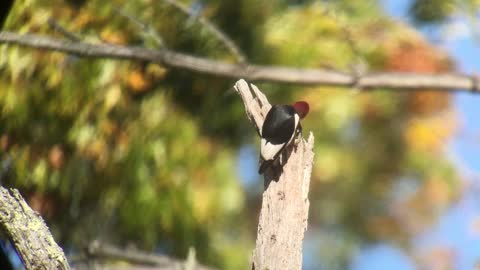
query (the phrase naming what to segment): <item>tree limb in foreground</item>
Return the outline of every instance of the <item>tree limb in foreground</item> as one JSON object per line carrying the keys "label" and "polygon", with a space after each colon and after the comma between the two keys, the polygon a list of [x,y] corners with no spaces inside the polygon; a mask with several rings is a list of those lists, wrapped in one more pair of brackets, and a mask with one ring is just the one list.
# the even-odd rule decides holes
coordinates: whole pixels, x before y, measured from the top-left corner
{"label": "tree limb in foreground", "polygon": [[[16,189],[6,189],[0,185],[0,230],[4,231],[16,249],[22,259],[26,270],[36,270],[40,269],[57,270],[84,269],[82,266],[70,267],[64,254],[61,248],[57,245],[44,221],[38,213],[31,209]],[[214,269],[199,264],[194,257],[189,255],[186,261],[181,261],[165,256],[149,254],[138,251],[126,251],[110,245],[101,244],[95,243],[89,246],[87,253],[89,258],[104,259],[109,262],[116,261],[130,262],[130,264],[115,265],[103,264],[101,269],[146,270],[175,270],[179,269],[200,270],[210,270]]]}
{"label": "tree limb in foreground", "polygon": [[230,78],[237,78],[242,77],[251,81],[262,81],[308,85],[325,85],[363,89],[385,88],[403,90],[433,89],[444,90],[460,90],[480,93],[480,77],[454,73],[434,74],[400,73],[393,72],[375,73],[356,75],[335,71],[318,69],[306,69],[275,66],[266,66],[242,64],[233,64],[177,52],[165,49],[155,50],[140,47],[120,46],[109,44],[95,44],[84,42],[70,42],[34,34],[20,34],[9,32],[0,32],[0,43],[14,44],[29,47],[63,52],[85,57],[127,59],[151,62],[161,64],[173,68],[177,68],[199,73]]}
{"label": "tree limb in foreground", "polygon": [[70,267],[64,254],[61,248],[57,245],[42,218],[36,212],[31,209],[16,189],[12,189],[8,190],[0,186],[0,227],[6,234],[12,242],[20,256],[27,270],[49,269],[56,270],[69,270]]}
{"label": "tree limb in foreground", "polygon": [[[302,244],[307,226],[309,203],[308,194],[314,155],[313,151],[314,141],[313,133],[310,133],[307,142],[302,137],[298,144],[287,149],[289,156],[279,175],[267,170],[265,174],[266,189],[263,194],[257,234],[256,246],[253,255],[252,269],[256,270],[273,269],[298,270],[302,269]],[[267,99],[255,85],[249,85],[245,80],[239,80],[234,87],[241,96],[249,119],[255,126],[259,130],[267,113],[271,107]]]}

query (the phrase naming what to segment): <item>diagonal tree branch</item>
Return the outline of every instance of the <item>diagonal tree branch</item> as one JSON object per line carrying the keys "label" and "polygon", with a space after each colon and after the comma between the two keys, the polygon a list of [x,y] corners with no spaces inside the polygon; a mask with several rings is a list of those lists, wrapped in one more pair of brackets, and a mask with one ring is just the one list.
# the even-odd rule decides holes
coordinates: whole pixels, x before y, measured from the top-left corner
{"label": "diagonal tree branch", "polygon": [[146,24],[142,22],[138,19],[129,14],[128,14],[120,8],[115,6],[114,7],[114,11],[115,11],[120,15],[126,18],[130,21],[134,23],[137,27],[139,27],[143,34],[145,36],[150,38],[156,43],[157,47],[158,47],[162,48],[166,46],[163,40],[159,34],[151,26]]}
{"label": "diagonal tree branch", "polygon": [[53,18],[49,18],[48,20],[48,24],[54,29],[59,32],[63,35],[70,40],[74,42],[80,42],[82,39],[80,37],[73,33],[67,30],[63,27],[55,20]]}
{"label": "diagonal tree branch", "polygon": [[[80,263],[74,265],[75,267],[71,268],[62,250],[55,242],[47,226],[39,214],[31,209],[16,189],[6,189],[0,185],[0,230],[6,234],[16,249],[22,259],[26,270],[36,270],[40,269],[57,270],[82,269],[91,269],[88,264],[84,265]],[[211,270],[214,269],[200,264],[195,259],[194,252],[190,252],[186,260],[179,260],[162,255],[158,255],[150,254],[139,251],[124,250],[111,245],[95,242],[88,247],[87,254],[89,258],[103,259],[106,263],[102,264],[102,269],[147,270],[175,270],[180,269],[203,270]],[[113,261],[121,261],[130,263],[120,268],[116,264],[109,265]]]}
{"label": "diagonal tree branch", "polygon": [[384,88],[400,90],[434,89],[450,91],[459,90],[480,93],[480,77],[452,73],[436,74],[396,73],[391,72],[366,74],[359,76],[330,70],[293,68],[277,66],[269,66],[234,64],[194,56],[165,49],[155,50],[139,47],[129,47],[106,44],[95,44],[83,42],[70,42],[34,34],[20,34],[9,32],[0,32],[0,43],[15,44],[28,47],[58,51],[86,57],[124,59],[145,61],[157,63],[173,68],[183,69],[198,73],[230,78],[237,78],[242,77],[251,81],[262,81],[308,85],[327,85],[343,87],[354,87],[358,89],[369,89]]}
{"label": "diagonal tree branch", "polygon": [[8,235],[22,259],[27,270],[47,269],[58,270],[68,270],[70,267],[64,254],[61,248],[57,245],[43,220],[36,212],[31,209],[16,189],[12,189],[8,190],[0,186],[0,228]]}
{"label": "diagonal tree branch", "polygon": [[193,18],[200,24],[213,34],[219,41],[223,43],[226,48],[236,57],[238,61],[242,63],[246,62],[246,57],[232,40],[225,34],[216,26],[200,14],[194,14],[196,13],[185,5],[178,1],[172,0],[162,0],[169,4],[177,9]]}

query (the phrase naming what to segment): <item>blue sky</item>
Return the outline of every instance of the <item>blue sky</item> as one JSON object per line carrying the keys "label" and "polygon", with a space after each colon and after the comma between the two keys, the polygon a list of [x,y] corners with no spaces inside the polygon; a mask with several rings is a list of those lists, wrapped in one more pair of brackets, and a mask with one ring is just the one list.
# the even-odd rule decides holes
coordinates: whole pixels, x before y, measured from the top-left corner
{"label": "blue sky", "polygon": [[[444,214],[440,217],[436,225],[428,232],[418,236],[412,242],[417,252],[423,252],[435,247],[442,246],[454,259],[453,269],[470,270],[480,263],[480,221],[480,200],[478,195],[480,190],[480,96],[462,92],[454,94],[455,106],[461,118],[461,129],[447,148],[458,168],[465,180],[466,189],[462,198]],[[459,71],[471,74],[480,74],[480,41],[474,41],[468,27],[459,28],[458,26],[467,26],[466,22],[459,20],[451,23],[456,26],[454,34],[455,38],[448,39],[437,45],[447,51],[455,61]],[[407,270],[416,268],[410,258],[400,250],[388,244],[380,244],[360,251],[354,260],[351,269],[356,270],[386,269],[395,270]],[[384,4],[385,10],[397,19],[409,23],[405,16],[410,1],[404,0],[386,0]],[[445,28],[438,31],[422,31],[427,38],[438,41],[438,35]]]}

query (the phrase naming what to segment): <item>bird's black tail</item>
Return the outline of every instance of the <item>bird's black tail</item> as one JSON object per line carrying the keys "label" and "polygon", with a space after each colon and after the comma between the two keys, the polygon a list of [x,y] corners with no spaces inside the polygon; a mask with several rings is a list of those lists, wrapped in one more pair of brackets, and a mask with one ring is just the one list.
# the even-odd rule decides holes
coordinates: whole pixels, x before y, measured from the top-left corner
{"label": "bird's black tail", "polygon": [[267,168],[272,166],[274,162],[274,160],[266,160],[260,159],[260,164],[258,173],[261,174],[265,173],[264,172]]}

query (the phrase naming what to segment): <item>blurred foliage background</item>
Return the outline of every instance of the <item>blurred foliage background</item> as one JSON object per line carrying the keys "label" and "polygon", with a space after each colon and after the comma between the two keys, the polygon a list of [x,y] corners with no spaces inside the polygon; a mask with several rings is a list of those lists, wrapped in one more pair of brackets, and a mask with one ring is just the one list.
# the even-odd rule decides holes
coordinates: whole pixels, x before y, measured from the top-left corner
{"label": "blurred foliage background", "polygon": [[[254,243],[261,195],[249,193],[237,171],[257,168],[238,167],[239,149],[257,143],[257,136],[246,119],[241,101],[231,90],[234,80],[196,74],[154,64],[104,59],[87,59],[55,52],[0,45],[0,144],[2,168],[1,184],[19,188],[28,201],[47,221],[58,242],[71,254],[95,239],[123,246],[127,245],[184,258],[189,248],[194,247],[200,262],[223,269],[246,269]],[[462,185],[453,166],[444,154],[446,145],[457,128],[458,118],[452,107],[450,94],[434,91],[390,91],[380,89],[366,92],[328,87],[304,87],[259,83],[273,103],[289,103],[300,98],[311,103],[311,113],[303,125],[305,131],[312,131],[316,137],[314,170],[311,188],[310,231],[325,236],[319,243],[318,269],[347,269],[354,252],[366,244],[378,241],[394,243],[409,252],[411,237],[429,228],[439,215],[461,195]],[[359,67],[373,71],[405,71],[431,73],[455,70],[455,64],[447,55],[427,42],[412,28],[389,18],[382,9],[380,1],[329,1],[206,0],[182,2],[215,24],[234,40],[252,63],[306,67],[331,68],[349,72]],[[51,18],[86,41],[169,49],[235,63],[235,58],[220,41],[192,16],[181,12],[167,1],[17,0],[3,29],[22,33],[31,32],[66,38],[47,22]],[[476,6],[478,1],[418,0],[411,4],[411,15],[418,24],[440,23],[459,7]],[[161,45],[119,13],[118,8],[152,27],[163,41]],[[258,188],[264,185],[258,176]]]}

